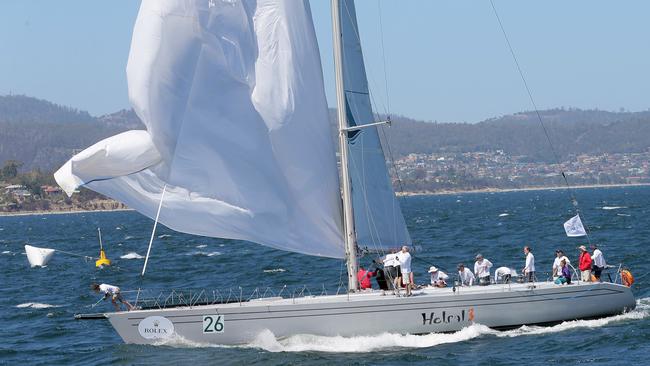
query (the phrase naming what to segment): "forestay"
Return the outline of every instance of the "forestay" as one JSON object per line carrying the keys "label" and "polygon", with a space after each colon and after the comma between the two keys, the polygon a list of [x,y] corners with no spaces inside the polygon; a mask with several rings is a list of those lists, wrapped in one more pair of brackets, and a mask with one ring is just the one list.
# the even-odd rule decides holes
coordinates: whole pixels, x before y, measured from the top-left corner
{"label": "forestay", "polygon": [[148,131],[131,131],[104,140],[75,156],[54,175],[69,195],[81,184],[121,201],[149,217],[154,217],[163,186],[168,185],[160,216],[160,222],[177,231],[208,236],[247,240],[277,248],[306,254],[340,258],[344,256],[339,182],[325,96],[319,55],[308,1],[259,0],[255,1],[233,1],[143,0],[136,21],[127,69],[130,101]]}
{"label": "forestay", "polygon": [[[411,241],[399,203],[395,195],[387,169],[384,154],[376,127],[368,127],[362,129],[348,132],[349,164],[357,244],[360,248],[375,249],[398,247],[405,244],[411,245]],[[374,122],[367,79],[357,25],[355,5],[353,0],[341,0],[340,10],[341,28],[343,44],[343,75],[347,110],[346,112],[349,126],[357,126]]]}

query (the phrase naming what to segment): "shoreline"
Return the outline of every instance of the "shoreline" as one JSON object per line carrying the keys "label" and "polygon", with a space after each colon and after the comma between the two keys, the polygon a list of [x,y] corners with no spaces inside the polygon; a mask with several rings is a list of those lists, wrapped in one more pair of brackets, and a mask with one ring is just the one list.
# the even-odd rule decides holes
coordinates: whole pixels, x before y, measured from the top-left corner
{"label": "shoreline", "polygon": [[[486,188],[474,190],[452,190],[432,191],[410,192],[398,192],[395,194],[399,197],[433,196],[438,195],[456,195],[482,193],[504,193],[509,192],[532,191],[561,190],[569,189],[565,186],[552,186],[550,187],[537,187],[515,188]],[[59,211],[55,210],[45,211],[29,211],[7,212],[0,212],[0,217],[23,216],[49,215],[72,214],[103,212],[135,211],[129,208],[117,208],[119,209],[75,210],[64,210]],[[650,186],[650,183],[637,183],[635,184],[621,184],[599,185],[583,185],[569,187],[572,189],[607,188],[618,188],[629,187]]]}
{"label": "shoreline", "polygon": [[130,211],[134,211],[134,209],[128,208],[120,208],[116,209],[108,209],[86,210],[81,209],[77,210],[62,210],[58,211],[54,210],[46,211],[29,211],[7,212],[0,212],[0,217],[19,216],[53,215],[70,214],[94,213],[97,212],[111,212]]}
{"label": "shoreline", "polygon": [[[485,188],[473,190],[449,190],[433,191],[411,192],[396,192],[397,196],[404,196],[408,197],[413,196],[450,195],[461,194],[484,193],[502,193],[509,192],[532,191],[559,190],[565,190],[569,189],[565,186],[551,186],[549,187],[536,187],[514,188]],[[627,187],[650,186],[650,183],[636,183],[632,184],[608,184],[586,185],[571,186],[570,189],[606,188],[620,188]]]}

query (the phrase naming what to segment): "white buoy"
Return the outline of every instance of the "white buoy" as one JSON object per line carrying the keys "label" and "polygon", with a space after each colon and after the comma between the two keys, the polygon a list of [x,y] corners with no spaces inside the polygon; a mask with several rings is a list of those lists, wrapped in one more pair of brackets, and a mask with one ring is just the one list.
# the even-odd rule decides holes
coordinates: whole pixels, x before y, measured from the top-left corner
{"label": "white buoy", "polygon": [[25,249],[27,257],[31,267],[41,266],[45,266],[49,262],[53,255],[55,251],[54,249],[34,247],[35,246],[25,245]]}

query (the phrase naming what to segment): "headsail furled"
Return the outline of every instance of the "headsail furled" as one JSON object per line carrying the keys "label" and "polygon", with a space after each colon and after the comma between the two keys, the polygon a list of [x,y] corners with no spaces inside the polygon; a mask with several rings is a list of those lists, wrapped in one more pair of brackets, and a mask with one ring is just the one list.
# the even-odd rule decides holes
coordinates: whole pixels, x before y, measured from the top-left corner
{"label": "headsail furled", "polygon": [[[372,250],[398,247],[406,244],[411,245],[411,241],[399,203],[396,198],[386,166],[386,161],[377,130],[375,126],[348,132],[349,160],[349,168],[352,187],[352,201],[354,208],[354,221],[358,247]],[[347,120],[349,126],[357,126],[374,122],[368,84],[358,30],[354,0],[340,0],[339,7],[343,48],[343,79],[345,92]]]}
{"label": "headsail furled", "polygon": [[150,217],[154,218],[163,186],[168,185],[159,221],[174,230],[200,235],[247,240],[277,248],[306,254],[340,258],[344,256],[339,184],[333,143],[329,127],[319,54],[308,1],[257,0],[253,1],[143,0],[135,26],[127,70],[130,101],[148,131],[131,131],[104,140],[75,156],[55,174],[58,183],[70,193],[81,184],[118,200]]}

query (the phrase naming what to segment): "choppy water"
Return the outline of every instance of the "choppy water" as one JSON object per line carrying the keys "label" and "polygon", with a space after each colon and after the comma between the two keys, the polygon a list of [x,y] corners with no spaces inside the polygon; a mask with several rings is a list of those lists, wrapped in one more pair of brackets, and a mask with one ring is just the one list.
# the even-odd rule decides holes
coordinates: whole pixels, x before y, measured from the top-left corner
{"label": "choppy water", "polygon": [[[242,289],[246,295],[258,287],[301,289],[304,285],[319,294],[324,286],[330,293],[336,292],[343,266],[341,261],[309,257],[270,249],[249,243],[190,236],[159,227],[146,278],[139,277],[152,225],[151,221],[134,212],[124,212],[0,217],[0,364],[176,364],[190,360],[198,364],[385,364],[452,365],[461,364],[572,364],[579,362],[594,364],[647,364],[647,353],[650,349],[650,276],[644,276],[650,269],[646,253],[650,247],[650,187],[576,190],[586,224],[591,228],[593,240],[599,242],[609,263],[626,263],[638,278],[634,291],[639,305],[635,312],[604,319],[570,322],[547,328],[526,327],[506,332],[497,332],[477,324],[453,334],[406,335],[384,334],[356,338],[299,336],[278,340],[271,334],[263,334],[252,344],[240,347],[211,347],[178,340],[161,346],[124,345],[106,321],[74,321],[73,313],[111,310],[108,302],[91,309],[98,296],[87,289],[91,281],[119,284],[123,289],[148,288],[175,289]],[[523,192],[470,194],[405,198],[402,203],[412,237],[424,250],[413,259],[418,282],[426,281],[425,271],[432,264],[451,270],[459,261],[470,263],[473,255],[480,251],[497,266],[523,267],[522,245],[533,246],[538,272],[550,270],[554,248],[564,248],[573,260],[577,255],[575,248],[584,241],[564,237],[562,222],[572,215],[566,193],[561,191],[531,191]],[[96,229],[102,228],[109,258],[114,261],[114,267],[100,270],[81,258],[57,253],[46,268],[30,268],[22,248],[25,243],[93,256],[97,255]]]}

